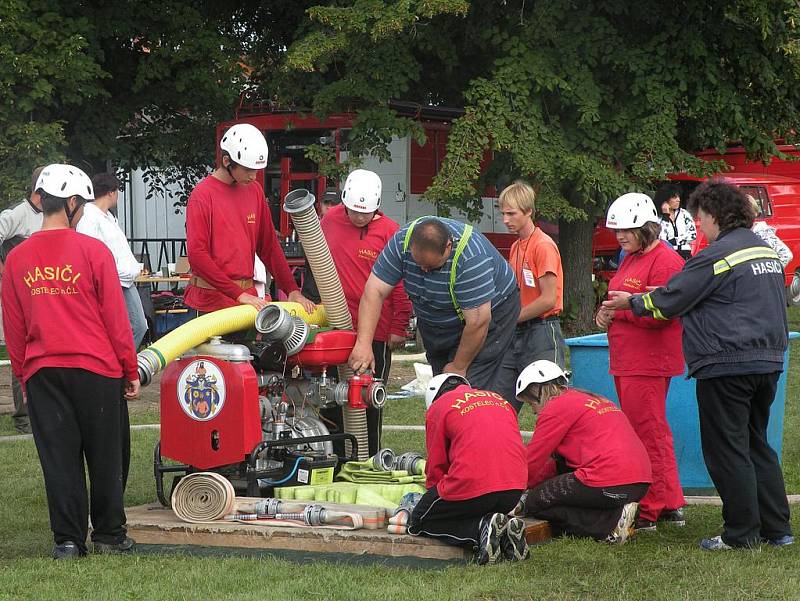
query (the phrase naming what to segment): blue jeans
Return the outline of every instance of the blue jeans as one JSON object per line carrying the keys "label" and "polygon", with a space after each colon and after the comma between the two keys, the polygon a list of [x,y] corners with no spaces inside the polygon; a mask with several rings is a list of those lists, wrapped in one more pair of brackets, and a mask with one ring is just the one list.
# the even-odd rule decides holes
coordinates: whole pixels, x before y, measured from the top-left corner
{"label": "blue jeans", "polygon": [[[492,309],[491,320],[485,341],[483,346],[468,368],[466,375],[471,387],[498,393],[505,399],[510,401],[514,399],[517,373],[507,377],[503,369],[503,358],[512,354],[516,323],[520,309],[519,293],[515,288],[508,297]],[[418,326],[434,376],[440,374],[447,363],[453,360],[463,332],[463,325],[442,325],[429,324],[419,319]]]}
{"label": "blue jeans", "polygon": [[148,328],[147,323],[138,290],[135,284],[127,288],[122,288],[127,311],[133,334],[134,346],[137,350]]}

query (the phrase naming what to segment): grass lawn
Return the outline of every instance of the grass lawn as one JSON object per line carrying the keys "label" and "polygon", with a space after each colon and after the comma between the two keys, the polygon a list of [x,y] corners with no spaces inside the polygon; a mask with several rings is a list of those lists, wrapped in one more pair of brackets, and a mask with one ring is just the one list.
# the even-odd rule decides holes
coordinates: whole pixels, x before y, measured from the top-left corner
{"label": "grass lawn", "polygon": [[[559,600],[629,599],[658,600],[800,599],[797,549],[750,551],[710,554],[695,548],[700,536],[716,533],[722,518],[717,508],[690,507],[686,528],[668,528],[615,549],[588,541],[559,540],[535,549],[531,559],[521,564],[503,564],[490,568],[458,565],[430,570],[382,565],[361,566],[324,562],[295,563],[268,556],[259,558],[230,556],[192,557],[180,554],[93,558],[61,565],[46,558],[52,545],[36,452],[30,441],[2,443],[0,514],[0,599],[165,599],[300,599],[351,600],[536,599]],[[134,454],[127,501],[129,505],[154,501],[151,452],[158,435],[153,431],[133,432]],[[423,449],[422,433],[388,433],[386,442],[397,449]]]}
{"label": "grass lawn", "polygon": [[[530,561],[484,568],[457,565],[433,569],[416,569],[381,564],[360,566],[322,561],[292,562],[270,556],[259,557],[164,555],[141,554],[130,557],[95,557],[60,565],[48,558],[52,543],[40,469],[33,441],[0,442],[0,599],[66,600],[91,599],[241,599],[402,600],[504,600],[541,599],[550,601],[611,599],[628,600],[800,600],[800,547],[719,553],[702,552],[696,547],[700,537],[718,534],[722,518],[718,507],[688,507],[686,528],[664,528],[651,535],[641,535],[623,547],[613,548],[587,541],[563,539],[535,548]],[[800,493],[800,413],[797,406],[800,382],[800,343],[794,343],[787,390],[783,462],[789,492]],[[132,467],[126,502],[129,506],[155,501],[151,453],[158,436],[157,430],[134,431]],[[420,398],[388,402],[385,424],[422,424],[424,412]],[[425,449],[423,432],[386,432],[384,443],[398,451]],[[157,423],[157,415],[151,411],[133,414],[132,423]],[[7,415],[0,420],[0,434],[13,434]],[[792,329],[800,331],[800,310],[791,310]],[[532,429],[530,411],[526,411],[520,427]],[[794,506],[794,529],[800,533],[799,506]]]}

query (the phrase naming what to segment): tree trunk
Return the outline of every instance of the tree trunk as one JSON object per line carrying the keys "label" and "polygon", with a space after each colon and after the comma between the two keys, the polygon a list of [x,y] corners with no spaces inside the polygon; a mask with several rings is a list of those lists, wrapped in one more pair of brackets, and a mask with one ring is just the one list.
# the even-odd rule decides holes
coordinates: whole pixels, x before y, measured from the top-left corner
{"label": "tree trunk", "polygon": [[592,245],[594,226],[594,219],[586,221],[559,222],[559,247],[562,260],[564,279],[564,297],[565,333],[569,335],[578,335],[587,333],[592,330],[595,307],[595,298],[592,280]]}

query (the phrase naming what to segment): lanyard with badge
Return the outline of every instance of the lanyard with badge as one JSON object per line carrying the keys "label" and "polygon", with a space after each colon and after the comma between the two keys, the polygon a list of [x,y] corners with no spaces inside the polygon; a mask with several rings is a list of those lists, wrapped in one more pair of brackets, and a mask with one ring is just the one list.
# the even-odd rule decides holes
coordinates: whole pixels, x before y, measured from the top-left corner
{"label": "lanyard with badge", "polygon": [[[525,242],[525,246],[522,252],[522,261],[519,263],[520,267],[520,278],[527,287],[535,288],[536,286],[535,278],[532,269],[525,269],[525,263],[527,259],[527,251],[528,245],[533,234],[531,234]],[[519,249],[522,245],[518,244],[516,250],[516,257],[519,262]]]}

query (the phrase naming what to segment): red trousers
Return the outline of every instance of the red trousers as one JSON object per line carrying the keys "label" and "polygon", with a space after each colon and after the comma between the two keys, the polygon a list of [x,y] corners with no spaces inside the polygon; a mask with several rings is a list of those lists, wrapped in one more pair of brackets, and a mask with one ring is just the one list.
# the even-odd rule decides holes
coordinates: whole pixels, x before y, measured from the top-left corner
{"label": "red trousers", "polygon": [[666,398],[671,377],[657,376],[614,376],[615,386],[621,407],[643,444],[650,458],[652,469],[652,483],[647,493],[640,502],[640,519],[655,522],[663,510],[677,509],[686,505],[679,479],[672,434],[666,418]]}

